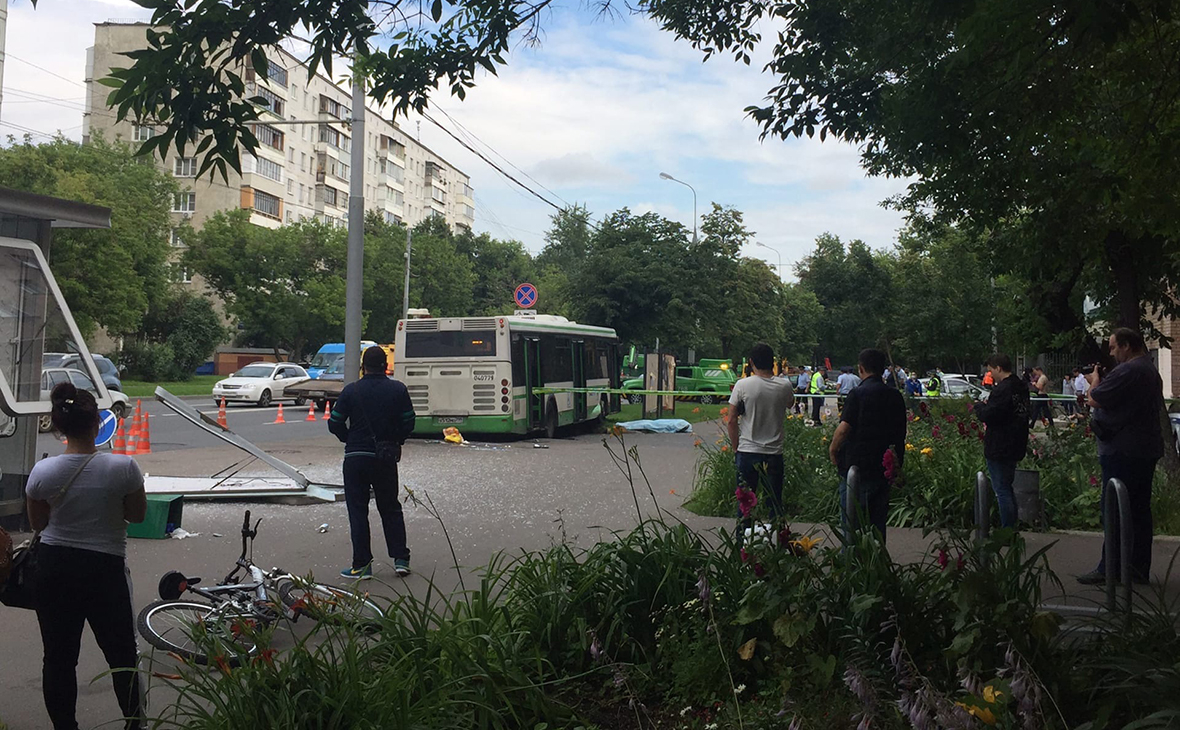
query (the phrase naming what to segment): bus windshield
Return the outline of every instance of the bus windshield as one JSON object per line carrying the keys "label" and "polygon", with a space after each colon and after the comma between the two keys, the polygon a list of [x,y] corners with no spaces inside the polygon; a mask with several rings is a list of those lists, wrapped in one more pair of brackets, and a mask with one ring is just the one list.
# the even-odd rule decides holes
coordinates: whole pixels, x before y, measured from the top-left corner
{"label": "bus windshield", "polygon": [[491,330],[484,332],[444,331],[406,332],[405,357],[415,359],[434,359],[494,356],[496,352],[496,332]]}

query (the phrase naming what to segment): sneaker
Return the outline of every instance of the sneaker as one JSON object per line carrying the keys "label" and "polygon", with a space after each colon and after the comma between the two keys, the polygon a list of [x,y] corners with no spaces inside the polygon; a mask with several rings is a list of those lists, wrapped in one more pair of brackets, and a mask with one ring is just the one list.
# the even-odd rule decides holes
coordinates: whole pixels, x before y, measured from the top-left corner
{"label": "sneaker", "polygon": [[367,580],[372,578],[372,572],[371,563],[360,568],[346,568],[339,573],[344,578],[352,580]]}
{"label": "sneaker", "polygon": [[1105,574],[1096,570],[1085,574],[1077,576],[1076,579],[1079,584],[1086,585],[1098,585],[1105,584],[1106,580]]}
{"label": "sneaker", "polygon": [[394,560],[394,565],[396,574],[401,577],[407,576],[411,573],[409,559],[400,558]]}

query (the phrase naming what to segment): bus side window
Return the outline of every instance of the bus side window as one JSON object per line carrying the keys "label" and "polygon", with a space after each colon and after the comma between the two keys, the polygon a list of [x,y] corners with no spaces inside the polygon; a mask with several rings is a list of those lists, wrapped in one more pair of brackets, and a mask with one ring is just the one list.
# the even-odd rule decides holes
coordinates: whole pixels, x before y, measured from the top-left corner
{"label": "bus side window", "polygon": [[520,387],[526,385],[524,347],[523,338],[519,335],[513,335],[511,342],[511,347],[512,383],[514,387]]}

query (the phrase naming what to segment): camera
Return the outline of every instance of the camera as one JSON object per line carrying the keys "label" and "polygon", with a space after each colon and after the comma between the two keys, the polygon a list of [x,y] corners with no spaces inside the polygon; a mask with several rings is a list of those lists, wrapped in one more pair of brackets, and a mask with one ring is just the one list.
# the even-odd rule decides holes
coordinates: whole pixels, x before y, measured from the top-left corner
{"label": "camera", "polygon": [[1107,373],[1107,368],[1103,365],[1095,363],[1084,366],[1079,371],[1084,375],[1089,375],[1097,369],[1099,377],[1105,377]]}

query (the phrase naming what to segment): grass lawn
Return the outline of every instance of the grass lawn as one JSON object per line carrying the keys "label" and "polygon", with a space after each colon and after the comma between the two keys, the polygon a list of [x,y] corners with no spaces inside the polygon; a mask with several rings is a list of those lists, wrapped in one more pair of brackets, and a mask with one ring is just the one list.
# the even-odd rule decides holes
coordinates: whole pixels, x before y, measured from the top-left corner
{"label": "grass lawn", "polygon": [[[691,423],[719,419],[721,410],[726,404],[703,405],[696,402],[690,402],[676,401],[674,414],[664,414],[668,418],[677,418],[685,420]],[[628,404],[623,404],[619,413],[608,415],[608,421],[613,423],[637,420],[643,419],[641,404]]]}
{"label": "grass lawn", "polygon": [[137,398],[152,397],[157,386],[162,386],[172,394],[180,396],[211,395],[212,387],[217,381],[222,380],[226,376],[208,375],[206,376],[194,376],[186,381],[152,383],[130,380],[123,380],[124,393],[131,398]]}

